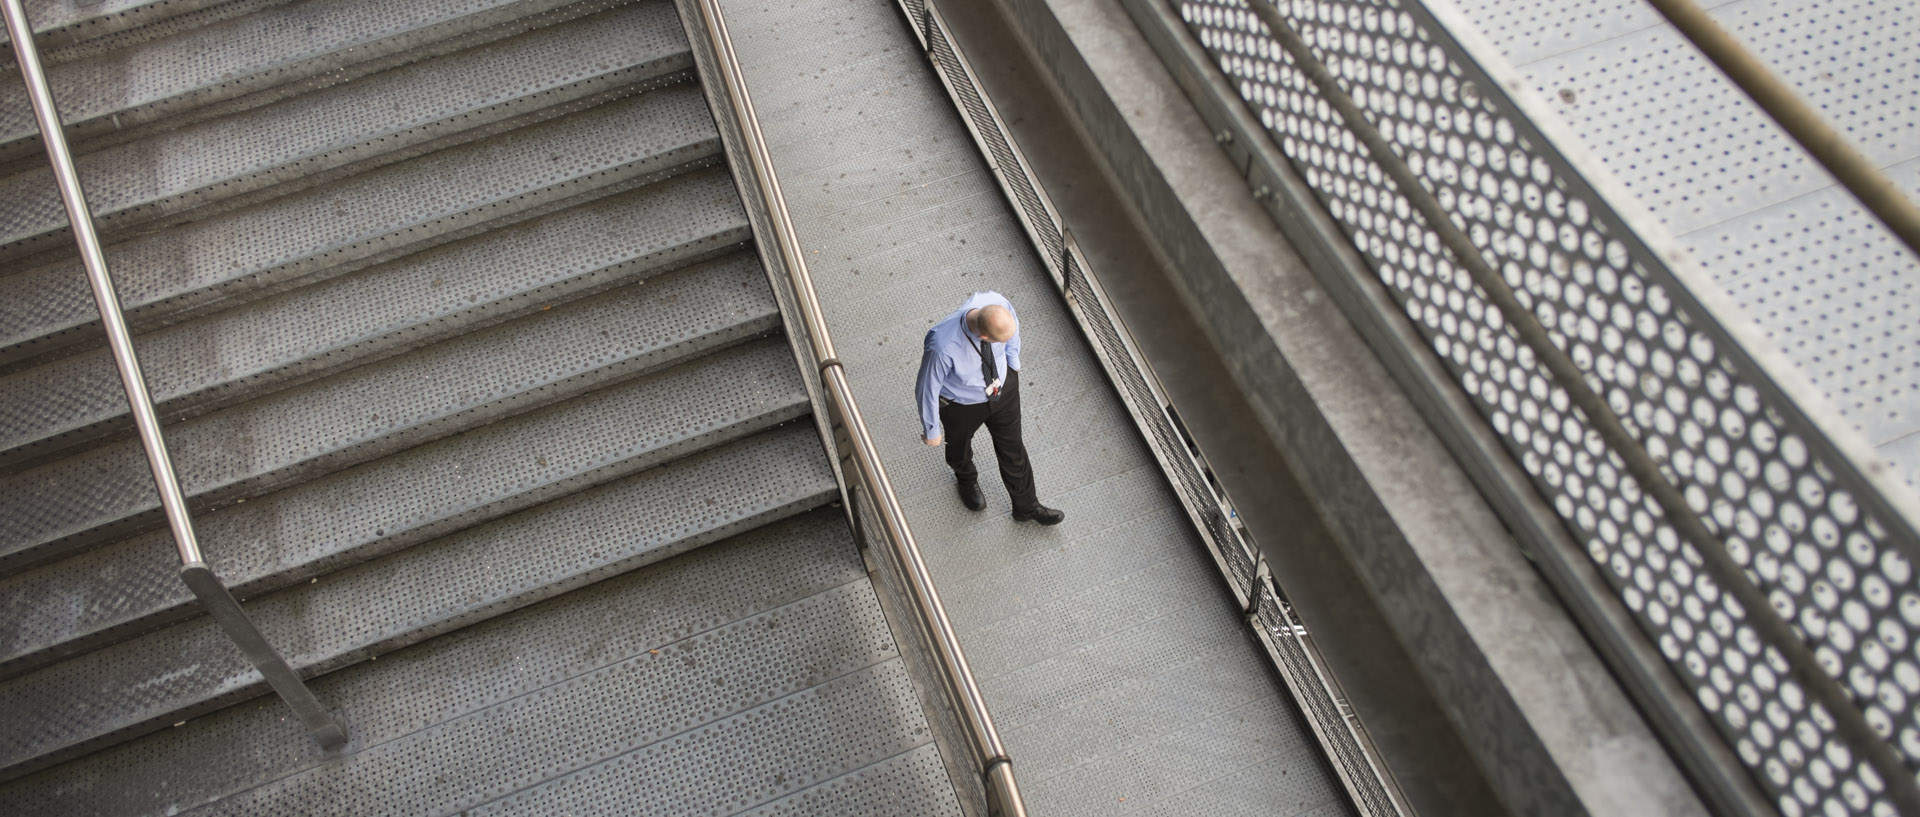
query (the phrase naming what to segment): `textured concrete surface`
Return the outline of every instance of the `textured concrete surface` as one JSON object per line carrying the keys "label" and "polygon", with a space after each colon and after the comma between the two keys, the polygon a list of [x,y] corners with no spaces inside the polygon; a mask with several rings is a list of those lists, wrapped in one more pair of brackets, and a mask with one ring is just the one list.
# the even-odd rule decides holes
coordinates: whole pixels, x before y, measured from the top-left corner
{"label": "textured concrete surface", "polygon": [[[1039,265],[894,4],[865,0],[828,9],[798,2],[725,4],[739,54],[841,356],[1016,766],[1034,815],[1150,813],[1317,815],[1347,813],[1348,808],[1279,682],[1244,635],[1226,591]],[[1025,431],[1043,501],[1067,511],[1067,523],[1052,529],[1011,522],[1005,490],[990,476],[984,480],[990,509],[975,515],[960,506],[939,453],[920,442],[911,393],[923,331],[975,289],[1005,292],[1023,315]],[[983,434],[975,458],[991,474]]]}

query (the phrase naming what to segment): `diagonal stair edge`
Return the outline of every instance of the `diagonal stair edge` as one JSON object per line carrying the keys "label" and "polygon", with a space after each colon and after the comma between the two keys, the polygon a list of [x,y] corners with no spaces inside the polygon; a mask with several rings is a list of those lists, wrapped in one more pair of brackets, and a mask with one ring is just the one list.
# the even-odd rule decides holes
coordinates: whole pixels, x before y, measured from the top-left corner
{"label": "diagonal stair edge", "polygon": [[[782,344],[770,339],[712,354],[568,401],[199,516],[195,521],[209,565],[244,599],[366,560],[706,450],[806,415],[806,396]],[[200,614],[192,596],[180,582],[168,532],[155,531],[105,545],[0,581],[0,680]],[[474,463],[494,464],[451,490],[437,476],[471,469]],[[342,517],[331,510],[344,506],[356,511]],[[593,441],[622,440],[610,449]]]}
{"label": "diagonal stair edge", "polygon": [[[588,301],[534,310],[519,319],[190,420],[168,430],[176,468],[191,505],[202,510],[376,458],[657,369],[704,350],[733,345],[778,328],[778,315],[754,259],[738,253],[719,260],[610,291]],[[10,572],[98,542],[127,535],[159,524],[158,502],[137,443],[125,440],[0,479],[0,571]]]}
{"label": "diagonal stair edge", "polygon": [[[131,326],[139,330],[167,324],[338,275],[718,162],[718,145],[711,119],[693,86],[674,86],[598,105],[487,140],[408,160],[366,177],[352,177],[269,202],[110,245],[104,250]],[[0,279],[0,364],[16,364],[62,353],[76,344],[99,344],[98,318],[78,265],[69,261],[25,269]],[[464,180],[458,189],[448,187],[448,179]]]}
{"label": "diagonal stair edge", "polygon": [[[533,303],[550,307],[735,252],[749,235],[738,205],[714,195],[726,174],[710,169],[689,174],[242,305],[234,309],[144,333],[137,341],[154,405],[174,423],[513,318]],[[123,390],[108,350],[96,349],[0,376],[0,474],[46,463],[65,449],[133,431]]]}

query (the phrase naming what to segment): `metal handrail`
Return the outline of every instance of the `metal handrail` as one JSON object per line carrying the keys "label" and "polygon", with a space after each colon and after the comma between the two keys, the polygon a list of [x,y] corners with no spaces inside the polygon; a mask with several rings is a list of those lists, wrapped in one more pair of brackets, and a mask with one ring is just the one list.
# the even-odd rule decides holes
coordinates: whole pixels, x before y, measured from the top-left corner
{"label": "metal handrail", "polygon": [[1243,610],[1243,618],[1303,713],[1337,777],[1361,814],[1378,817],[1412,814],[1413,810],[1321,656],[1306,628],[1298,623],[1265,560],[1249,540],[1232,531],[1220,494],[1205,486],[1203,459],[1180,440],[1173,424],[1165,388],[1139,351],[1126,325],[1112,313],[1107,296],[1048,192],[1039,184],[1032,167],[960,45],[954,41],[939,0],[899,0],[929,60],[1036,251],[1152,453],[1181,500],[1181,506]]}
{"label": "metal handrail", "polygon": [[876,501],[890,555],[902,567],[914,617],[930,637],[942,681],[956,700],[966,740],[982,773],[990,814],[1024,817],[1025,813],[1011,762],[997,732],[893,487],[854,397],[842,363],[837,355],[800,245],[721,10],[717,0],[697,0],[701,22],[717,58],[718,77],[744,137],[749,172],[766,205],[779,255],[787,269],[799,316],[832,409],[837,410],[850,442],[850,459],[861,483]]}
{"label": "metal handrail", "polygon": [[1745,610],[1746,622],[1783,657],[1789,675],[1829,712],[1838,733],[1852,744],[1887,782],[1891,798],[1910,813],[1920,813],[1920,790],[1892,747],[1876,732],[1839,682],[1820,665],[1813,652],[1758,588],[1744,577],[1744,570],[1675,484],[1662,473],[1661,467],[1540,321],[1426,188],[1304,40],[1289,25],[1271,0],[1249,0],[1248,6],[1320,94],[1320,98],[1336,112],[1468,276],[1483,290],[1513,331],[1587,419],[1637,483],[1656,502],[1672,526],[1701,556],[1701,567]]}
{"label": "metal handrail", "polygon": [[303,680],[271,646],[225,585],[204,562],[185,500],[176,475],[82,189],[21,0],[0,0],[10,41],[37,120],[111,351],[182,563],[181,577],[207,610],[273,688],[288,703],[324,748],[331,751],[345,745],[347,735],[338,720],[320,704]]}
{"label": "metal handrail", "polygon": [[1915,256],[1920,257],[1920,209],[1902,193],[1897,185],[1761,60],[1729,33],[1693,0],[1648,0],[1651,5],[1737,85],[1868,210],[1904,243]]}
{"label": "metal handrail", "polygon": [[[1366,213],[1383,212],[1376,202],[1405,197],[1357,128],[1350,126],[1296,55],[1271,35],[1261,2],[1128,2],[1142,28],[1164,29],[1155,45],[1247,176],[1247,184],[1290,239],[1316,257],[1315,272],[1430,418],[1474,480],[1495,504],[1649,718],[1692,781],[1717,812],[1768,813],[1771,778],[1745,747],[1738,756],[1721,713],[1643,627],[1658,627],[1587,547],[1604,539],[1576,515],[1585,499],[1553,493],[1552,477],[1529,477],[1524,440],[1493,422],[1495,399],[1488,391],[1515,392],[1483,379],[1485,390],[1461,389],[1473,374],[1458,358],[1435,353],[1435,340],[1461,340],[1453,328],[1423,322],[1398,301],[1434,277],[1416,277],[1412,285],[1385,274],[1393,247],[1442,246],[1438,232],[1422,216],[1406,237],[1357,225],[1365,219],[1337,207],[1346,194],[1316,170],[1322,161],[1340,168],[1338,179],[1363,178]],[[1420,42],[1427,75],[1451,74],[1434,99],[1452,106],[1454,124],[1483,122],[1460,114],[1484,112],[1498,122],[1493,138],[1524,147],[1532,162],[1509,157],[1512,175],[1547,173],[1559,192],[1590,207],[1592,222],[1619,242],[1608,259],[1672,298],[1670,327],[1682,323],[1702,341],[1692,350],[1756,395],[1769,418],[1810,451],[1794,473],[1860,505],[1860,513],[1843,516],[1874,548],[1912,556],[1919,508],[1896,477],[1871,463],[1872,450],[1839,424],[1820,396],[1747,324],[1726,310],[1713,289],[1675,260],[1673,241],[1629,204],[1623,188],[1587,162],[1576,137],[1530,94],[1451,0],[1409,1],[1384,18],[1368,16],[1369,3],[1342,0],[1331,14],[1318,6],[1275,4],[1285,16],[1300,20],[1299,32],[1344,86],[1388,139],[1389,155],[1401,151],[1436,168],[1416,129],[1388,127],[1405,119],[1367,94],[1367,71],[1400,53],[1353,34],[1387,18],[1396,42]],[[1860,730],[1835,724],[1824,704],[1812,725],[1835,743],[1868,790],[1910,812],[1920,808],[1909,773],[1881,773],[1896,764],[1846,749],[1843,734]],[[1276,83],[1299,89],[1322,132],[1285,116],[1239,80],[1271,70]],[[1614,466],[1653,512],[1665,541],[1700,551],[1637,482],[1623,460]],[[1437,221],[1480,230],[1493,219],[1456,208]],[[1701,481],[1669,460],[1660,464],[1663,480],[1700,490]],[[1545,262],[1496,258],[1516,285]],[[1461,285],[1483,301],[1493,327],[1510,327],[1485,287]],[[1555,412],[1581,427],[1590,423],[1567,396]],[[1458,189],[1456,178],[1429,172],[1419,187]],[[1718,599],[1730,594],[1708,569],[1690,562]],[[1658,422],[1623,416],[1641,434],[1658,434]],[[1548,363],[1512,335],[1531,367]],[[1768,670],[1787,676],[1782,655],[1768,658]],[[1768,610],[1771,604],[1737,606],[1728,608]],[[1601,431],[1584,432],[1599,446]],[[1338,158],[1311,153],[1324,147]],[[1789,593],[1776,581],[1770,592]],[[1485,140],[1478,129],[1465,138]],[[1828,792],[1830,807],[1842,796]],[[1485,347],[1464,341],[1476,354]]]}

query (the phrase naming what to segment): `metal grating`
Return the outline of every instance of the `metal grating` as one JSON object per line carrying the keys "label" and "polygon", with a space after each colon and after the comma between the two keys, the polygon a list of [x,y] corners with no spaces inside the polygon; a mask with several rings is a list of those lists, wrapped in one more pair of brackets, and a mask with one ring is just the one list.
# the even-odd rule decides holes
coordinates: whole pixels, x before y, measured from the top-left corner
{"label": "metal grating", "polygon": [[[532,785],[744,712],[891,657],[840,513],[822,508],[744,534],[316,679],[316,693],[353,716],[353,753],[334,762],[312,757],[274,702],[237,706],[0,787],[0,808],[19,814],[140,814],[254,811],[307,814],[326,802],[349,814],[446,814],[489,798],[488,792]],[[869,770],[807,788],[788,777],[788,800],[768,804],[774,814],[782,802],[816,802],[836,788],[886,801],[867,781],[881,779],[923,788],[929,804],[940,773],[926,774],[918,749],[910,761],[881,764],[891,774]],[[898,729],[857,739],[872,744],[916,733],[910,700],[879,700],[897,715]],[[575,814],[629,814],[644,806],[646,790],[620,793]],[[709,801],[722,813],[735,813],[724,786],[732,781],[720,777]],[[866,814],[951,814],[932,805]],[[124,780],[164,780],[165,786],[114,785]],[[596,748],[584,735],[610,735]],[[767,750],[733,743],[742,753]]]}
{"label": "metal grating", "polygon": [[[795,425],[771,431],[493,522],[329,574],[325,579],[250,601],[249,613],[296,668],[319,674],[437,635],[818,506],[836,492],[810,428]],[[12,772],[45,766],[107,742],[148,731],[266,691],[264,684],[213,622],[202,617],[0,683],[0,705],[21,715],[14,729],[0,736],[0,766]],[[741,473],[765,475],[762,479],[740,480]],[[539,552],[540,559],[520,558],[524,552]]]}
{"label": "metal grating", "polygon": [[875,502],[861,483],[850,483],[845,486],[853,518],[856,541],[860,543],[880,606],[902,646],[901,658],[908,675],[913,678],[945,774],[950,781],[962,812],[969,815],[988,815],[988,805],[981,785],[986,771],[966,739],[957,690],[950,688],[943,680],[930,629],[922,624],[910,595],[904,567],[887,551],[886,532]]}
{"label": "metal grating", "polygon": [[[49,41],[42,54],[43,60],[58,47],[53,43],[70,42],[80,39],[106,36],[134,27],[146,28],[163,26],[180,17],[195,17],[209,12],[208,6],[239,6],[249,10],[260,5],[288,1],[284,0],[187,0],[95,0],[87,2],[68,0],[25,0],[23,4],[37,34]],[[0,36],[0,42],[6,41],[7,36]]]}
{"label": "metal grating", "polygon": [[[581,813],[597,803],[626,798],[633,814],[672,815],[695,813],[729,813],[733,807],[754,805],[799,786],[807,786],[851,772],[909,750],[926,739],[898,728],[900,701],[912,701],[911,683],[897,660],[864,669],[586,769],[543,786],[470,810],[473,815],[515,814],[538,815]],[[714,803],[707,791],[721,787],[723,779],[732,781],[732,799]]]}
{"label": "metal grating", "polygon": [[[530,114],[636,83],[666,79],[687,68],[686,47],[669,4],[644,2],[524,34],[493,45],[403,67],[234,116],[156,134],[136,142],[111,147],[76,158],[96,222],[110,235],[128,225],[217,201],[226,209],[238,194],[271,186],[274,198],[285,194],[289,183],[307,187],[340,175],[342,166],[360,168],[402,160],[449,139],[471,139]],[[45,238],[66,229],[65,211],[48,167],[39,166],[0,181],[0,198],[7,201],[0,246],[42,237],[30,246],[43,249],[70,240]],[[0,257],[20,251],[18,246],[4,246]]]}
{"label": "metal grating", "polygon": [[[337,274],[478,232],[481,228],[548,212],[580,199],[712,160],[718,149],[713,127],[696,88],[681,85],[584,109],[556,120],[395,165],[377,175],[347,179],[266,203],[107,247],[123,302],[136,329],[183,313],[255,297],[309,276]],[[60,263],[23,271],[6,279],[8,297],[0,300],[0,359],[27,357],[76,340],[98,318],[76,264]]]}
{"label": "metal grating", "polygon": [[[640,280],[736,249],[748,237],[745,221],[724,172],[708,169],[352,274],[335,278],[198,320],[144,334],[139,347],[153,399],[173,422],[256,397],[287,381],[307,380],[582,297],[611,286]],[[9,465],[47,449],[65,447],[124,427],[129,408],[108,350],[100,348],[0,378],[0,463]]]}
{"label": "metal grating", "polygon": [[[1168,417],[1166,404],[1148,381],[1143,363],[1114,319],[1049,200],[1036,188],[1033,176],[991,104],[982,98],[977,80],[953,46],[936,7],[929,3],[923,18],[912,17],[928,47],[928,55],[1032,241],[1065,297],[1070,309],[1161,468],[1179,495],[1183,506],[1236,595],[1263,615],[1278,611],[1279,598],[1258,570],[1253,548],[1230,524],[1220,497],[1212,491],[1186,443]],[[1296,668],[1311,664],[1306,643],[1288,630],[1286,636],[1264,638],[1295,701],[1307,709],[1308,721],[1354,804],[1366,815],[1395,815],[1403,812],[1381,766],[1373,760],[1356,723],[1346,716],[1339,696],[1323,673],[1300,674]]]}
{"label": "metal grating", "polygon": [[[796,419],[807,409],[797,375],[777,339],[765,339],[504,421],[199,516],[195,522],[210,565],[243,596],[252,596],[343,565],[409,546]],[[0,581],[0,669],[10,675],[139,627],[167,624],[198,611],[179,578],[166,530],[119,541]],[[339,516],[337,508],[354,508],[354,514]]]}
{"label": "metal grating", "polygon": [[[257,581],[289,584],[289,569],[351,565],[249,600],[253,615],[308,673],[324,672],[457,628],[410,663],[405,655],[327,678],[323,696],[349,713],[355,744],[326,758],[302,757],[303,740],[243,742],[206,739],[197,715],[265,690],[204,618],[0,682],[6,710],[25,715],[0,739],[0,778],[187,718],[196,722],[0,788],[0,812],[87,813],[94,804],[144,800],[144,811],[445,813],[585,794],[567,813],[791,812],[796,804],[838,804],[835,813],[953,815],[922,719],[871,591],[840,526],[817,514],[810,543],[763,536],[751,548],[733,547],[724,572],[644,584],[624,597],[587,586],[819,505],[835,497],[835,483],[809,426],[766,427],[805,412],[795,371],[769,332],[779,322],[753,260],[743,254],[662,276],[668,269],[735,248],[746,237],[724,174],[697,175],[161,332],[173,337],[189,387],[219,390],[301,380],[459,332],[461,335],[184,425],[182,461],[197,462],[217,493],[241,486],[249,491],[397,451],[354,475],[411,480],[344,487],[336,474],[248,503],[253,522],[301,529],[240,557]],[[583,143],[517,133],[463,150],[495,166],[430,168],[435,196],[547,174],[593,179],[573,196],[545,196],[553,207],[686,168],[688,162],[629,172],[660,130],[696,135],[703,115],[585,116],[602,131]],[[74,484],[108,483],[109,502],[135,492],[113,480],[124,456],[56,464]],[[221,727],[248,720],[252,738],[276,732],[277,707],[234,707],[206,719]],[[421,3],[421,9],[539,10],[540,0]],[[301,40],[299,13],[369,4],[304,3],[263,59]],[[514,607],[565,594],[553,608],[467,629]],[[510,210],[542,193],[518,191],[473,209]],[[293,347],[223,346],[240,333]],[[258,226],[325,231],[329,218]],[[339,194],[324,202],[342,220],[355,203]],[[463,231],[402,224],[446,241]],[[642,373],[699,357],[661,378]],[[9,512],[31,502],[3,490]],[[492,244],[539,236],[547,245]],[[158,786],[125,786],[127,780],[159,780]]]}
{"label": "metal grating", "polygon": [[[688,814],[737,798],[748,800],[811,783],[804,774],[829,763],[827,735],[788,734],[786,744],[760,744],[731,726],[794,714],[794,702],[825,686],[861,696],[871,709],[863,724],[845,724],[838,735],[844,751],[892,752],[900,743],[926,740],[896,723],[912,721],[897,690],[869,681],[870,666],[886,666],[892,646],[873,634],[885,631],[863,582],[857,581],[650,650],[390,741],[286,779],[210,803],[203,813],[268,817],[335,801],[344,813],[432,814],[497,812],[559,788],[579,799],[542,814],[621,813]],[[580,782],[611,769],[656,776],[637,798],[633,789],[583,787]],[[530,751],[474,751],[505,735]],[[863,726],[874,730],[852,735],[845,730]],[[340,791],[364,793],[336,801]]]}
{"label": "metal grating", "polygon": [[945,774],[940,755],[935,746],[929,744],[825,782],[743,813],[763,817],[805,817],[809,815],[871,815],[875,817],[890,817],[894,815],[926,815],[930,817],[958,817],[962,813],[946,793],[929,784]]}
{"label": "metal grating", "polygon": [[[1910,521],[1761,370],[1718,321],[1542,138],[1427,11],[1417,6],[1324,0],[1280,3],[1284,14],[1422,179],[1624,419],[1786,619],[1804,632],[1821,665],[1849,690],[1871,724],[1913,764],[1920,763],[1920,662],[1911,651],[1920,631],[1920,596],[1911,562],[1919,551]],[[1701,558],[1670,529],[1658,510],[1466,279],[1351,135],[1240,1],[1175,2],[1182,17],[1378,276],[1578,540],[1739,756],[1786,814],[1893,814],[1882,780],[1834,734],[1832,717],[1786,676],[1786,660],[1742,621],[1746,613],[1699,568]]]}
{"label": "metal grating", "polygon": [[[491,40],[512,33],[501,24],[522,28],[541,23],[540,14],[570,5],[564,0],[425,0],[400,5],[373,0],[324,0],[314,3],[265,8],[254,14],[181,32],[179,36],[135,44],[124,50],[49,67],[48,81],[65,123],[107,130],[251,92],[330,73],[329,83],[385,64],[382,59],[412,61],[477,33]],[[22,85],[0,87],[0,146],[13,150],[37,134]],[[582,11],[593,10],[585,3],[574,3]]]}
{"label": "metal grating", "polygon": [[[675,362],[702,350],[733,344],[776,328],[778,317],[758,269],[743,255],[631,285],[586,302],[533,311],[532,315],[176,425],[169,434],[184,491],[201,506],[255,494],[298,477],[311,477],[456,432],[487,418],[509,416]],[[10,511],[0,521],[0,558],[38,558],[111,535],[118,526],[152,520],[158,502],[137,445],[129,440],[0,479]]]}

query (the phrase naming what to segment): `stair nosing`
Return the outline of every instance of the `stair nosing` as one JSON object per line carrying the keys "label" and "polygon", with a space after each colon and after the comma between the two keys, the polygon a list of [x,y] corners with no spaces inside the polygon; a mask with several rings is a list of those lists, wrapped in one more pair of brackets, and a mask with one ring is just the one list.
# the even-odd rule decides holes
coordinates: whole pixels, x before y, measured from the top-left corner
{"label": "stair nosing", "polygon": [[[584,98],[620,93],[623,86],[660,87],[692,73],[691,53],[682,40],[662,51],[609,63],[586,75],[570,74],[508,96],[491,97],[434,118],[363,133],[296,154],[274,155],[220,178],[183,184],[178,188],[120,202],[97,194],[89,202],[101,235],[109,241],[155,219],[202,218],[470,141],[536,121],[539,115],[556,116],[555,107]],[[115,178],[156,176],[149,168],[171,154],[134,146],[210,141],[233,136],[231,129],[254,121],[258,132],[285,131],[288,116],[325,117],[327,103],[297,97],[310,108],[290,112],[277,109],[296,102],[292,99],[244,112],[231,117],[177,128],[147,140],[122,143],[78,158],[79,170],[90,189],[110,189]],[[47,249],[69,236],[63,208],[42,205],[43,217],[37,223],[12,226],[0,240],[0,261],[16,260]],[[372,99],[350,98],[367,84],[341,85],[319,91],[339,107],[358,107],[384,103],[379,94],[406,94],[411,85],[431,84],[420,76],[432,74],[436,59],[394,69],[395,73],[367,79],[367,83],[389,81]],[[8,189],[40,183],[43,197],[53,189],[51,174],[42,167],[6,179]],[[440,58],[482,61],[496,56],[485,49]],[[516,36],[529,38],[546,30],[536,29]],[[592,24],[594,15],[567,24]]]}
{"label": "stair nosing", "polygon": [[[621,655],[651,662],[706,642],[696,640],[740,622],[757,620],[851,583],[866,583],[865,569],[849,539],[845,518],[837,509],[820,508],[554,598],[317,680],[314,692],[348,717],[354,754],[492,708],[542,694],[564,680],[623,663]],[[307,752],[297,724],[289,723],[276,700],[268,698],[206,716],[178,730],[162,730],[0,788],[0,797],[33,814],[188,812],[252,787],[291,777],[326,761]],[[259,775],[241,779],[220,773],[221,763],[198,764],[191,773],[174,777],[169,789],[106,790],[67,786],[67,781],[105,779],[160,780],[176,756],[214,758],[258,747]],[[468,658],[501,643],[525,644],[542,671],[503,679]],[[767,592],[716,597],[700,590],[745,581],[764,582]],[[582,616],[609,616],[610,632],[555,624]],[[404,700],[419,689],[410,679],[430,679],[443,692],[421,696],[421,707]],[[690,617],[680,615],[684,604],[701,608]],[[681,602],[664,611],[655,602],[665,599]]]}
{"label": "stair nosing", "polygon": [[[246,475],[224,475],[206,481],[196,480],[180,452],[192,452],[190,435],[174,429],[171,444],[190,506],[203,509],[301,479],[309,479],[459,432],[463,421],[491,422],[530,411],[577,394],[659,370],[700,351],[736,345],[778,328],[780,319],[769,292],[753,314],[735,315],[732,323],[691,336],[653,339],[620,359],[565,374],[541,372],[545,380],[459,407],[446,407],[407,421],[406,428],[381,428],[326,451]],[[33,541],[8,544],[0,554],[0,570],[15,572],[108,539],[128,536],[160,523],[157,500],[146,496],[140,510],[99,511],[87,520],[32,534]],[[95,449],[75,457],[76,467],[116,456],[131,464],[137,458],[135,441],[126,441],[106,449]],[[457,336],[425,348],[446,350],[463,341],[473,344],[503,341],[488,334],[510,332],[521,321],[508,321],[480,332]],[[270,400],[295,400],[298,388],[276,393],[260,403],[241,404],[188,422],[206,424],[228,412],[247,410],[257,413],[273,409]],[[67,459],[3,478],[14,486],[35,484],[49,469],[66,465]],[[371,377],[379,366],[406,358],[395,359],[335,374],[333,378]],[[616,294],[642,284],[632,284],[608,291]],[[133,469],[122,472],[130,479],[145,471]],[[521,320],[546,314],[541,310]]]}
{"label": "stair nosing", "polygon": [[[575,17],[624,3],[630,0],[500,0],[495,5],[441,19],[398,23],[397,30],[381,31],[289,59],[240,67],[193,85],[174,88],[162,95],[131,101],[126,93],[98,110],[69,100],[62,117],[70,138],[84,147],[94,135],[118,132],[165,117],[177,125],[196,121],[223,103],[247,100],[259,105],[294,95],[293,88],[321,76],[334,84],[429,57],[477,46],[514,35],[524,22],[569,12]],[[214,41],[241,39],[234,33],[244,25],[260,25],[285,7],[275,6],[136,46],[135,54],[167,44],[193,51],[193,37]],[[128,52],[122,51],[110,59],[104,56],[52,67],[47,78],[56,96],[71,99],[75,82],[64,76],[82,74],[76,66],[96,62],[123,72],[132,67]],[[36,141],[38,132],[29,119],[12,132],[0,132],[0,158],[15,157]],[[282,15],[291,21],[299,15],[288,11]],[[348,14],[344,0],[336,13]]]}
{"label": "stair nosing", "polygon": [[[649,448],[583,464],[581,468],[486,499],[477,505],[449,509],[428,519],[401,520],[402,527],[383,527],[372,536],[324,553],[299,554],[300,560],[273,559],[269,566],[258,562],[236,567],[237,555],[219,551],[217,543],[209,541],[209,562],[239,597],[247,598],[278,590],[296,582],[497,519],[658,466],[662,466],[808,416],[811,410],[797,378],[786,402],[755,406],[755,412],[658,442]],[[180,584],[164,599],[153,599],[135,612],[100,617],[55,639],[22,642],[0,657],[0,681],[116,643],[200,614],[193,596]],[[147,550],[173,574],[163,531],[112,543]],[[653,376],[677,380],[695,375],[691,368],[720,364],[715,358],[728,352],[718,351],[679,363]],[[364,479],[394,479],[393,473],[382,473],[376,460],[329,476],[352,478],[355,469],[373,469]],[[289,495],[269,495],[261,501],[277,504],[314,500],[302,494],[302,485],[284,489]],[[424,451],[433,444],[452,449],[445,456],[466,455],[445,439],[414,450]],[[567,414],[567,402],[529,413]],[[111,583],[101,577],[101,587]]]}
{"label": "stair nosing", "polygon": [[[550,305],[568,303],[616,287],[662,275],[723,257],[751,237],[744,221],[738,226],[693,237],[679,244],[583,270],[563,278],[551,279],[464,308],[407,316],[407,321],[303,351],[299,359],[275,361],[272,365],[197,383],[182,392],[148,380],[154,406],[172,422],[182,421],[312,381],[514,319],[516,305],[535,297]],[[116,382],[103,398],[107,407],[77,423],[32,428],[30,436],[0,438],[0,474],[15,473],[44,464],[79,446],[132,434],[131,418]],[[71,356],[51,366],[80,365],[83,360],[95,361],[102,372],[113,366],[106,350],[98,349]],[[149,373],[158,369],[150,344],[143,360]],[[24,378],[25,371],[0,375],[0,384]],[[177,324],[154,331],[156,337],[185,325]],[[259,301],[235,306],[235,310],[248,308]],[[157,343],[157,339],[143,339],[143,344]],[[378,266],[354,274],[378,271]]]}
{"label": "stair nosing", "polygon": [[[717,133],[708,131],[683,142],[628,161],[592,169],[547,183],[507,192],[468,207],[417,213],[406,223],[385,225],[377,231],[297,248],[297,255],[252,259],[236,273],[231,266],[219,273],[194,273],[206,280],[155,292],[131,291],[121,275],[123,309],[131,326],[137,330],[169,325],[302,285],[332,278],[475,235],[488,229],[529,220],[591,200],[718,164],[721,158]],[[71,315],[51,316],[0,339],[0,368],[14,369],[63,355],[75,345],[98,343],[98,318],[87,301],[72,300],[66,307]],[[372,183],[351,177],[218,217],[199,224],[238,223],[240,218],[308,206],[340,185],[343,195],[355,185]],[[27,285],[28,277],[45,285],[79,287],[80,272],[74,262],[63,261],[24,270],[0,281],[0,287]],[[106,248],[109,261],[144,239],[135,238]],[[180,250],[175,245],[155,242],[146,251],[168,257]],[[439,154],[428,154],[409,161],[433,160]],[[540,125],[558,127],[565,116]],[[604,106],[568,113],[582,116]],[[641,100],[671,88],[637,96]]]}
{"label": "stair nosing", "polygon": [[[635,570],[831,503],[838,494],[832,475],[821,456],[818,473],[811,475],[809,487],[796,486],[770,506],[740,508],[703,522],[699,529],[622,556],[601,560],[598,565],[577,569],[532,588],[511,589],[496,599],[469,603],[461,612],[437,613],[407,622],[405,631],[362,639],[321,656],[290,655],[287,660],[305,677],[315,677],[489,619],[610,577]],[[15,758],[0,757],[0,783],[55,764],[271,692],[257,672],[239,662],[233,667],[242,671],[189,702],[146,711],[87,736]],[[720,460],[724,452],[742,450],[755,441],[768,448],[786,444],[777,435],[812,443],[815,437],[810,426],[799,425],[788,431],[773,430],[676,463],[685,466],[694,459]],[[418,546],[425,547],[459,537],[484,535],[491,526],[503,526],[526,514],[565,512],[561,500]],[[609,491],[623,487],[625,480],[642,480],[656,471],[649,470],[592,490]],[[206,619],[172,625],[217,630]],[[0,684],[24,684],[51,667]],[[568,497],[583,503],[595,497],[590,491]],[[272,639],[273,618],[261,618],[262,625]],[[280,592],[296,592],[321,585],[295,585]],[[361,565],[372,571],[378,560]],[[263,599],[253,603],[257,617]]]}
{"label": "stair nosing", "polygon": [[[60,44],[51,47],[60,47],[68,43],[110,35],[141,26],[152,24],[220,4],[223,0],[140,0],[116,11],[92,13],[93,9],[75,9],[81,13],[61,16],[49,23],[43,18],[35,20],[32,28],[36,41],[44,39]],[[0,45],[10,45],[10,37],[7,31],[0,31]],[[132,20],[133,25],[114,25],[115,21]]]}

